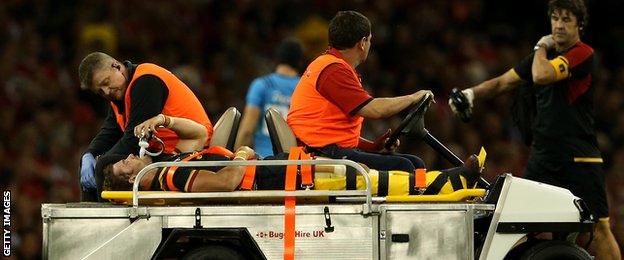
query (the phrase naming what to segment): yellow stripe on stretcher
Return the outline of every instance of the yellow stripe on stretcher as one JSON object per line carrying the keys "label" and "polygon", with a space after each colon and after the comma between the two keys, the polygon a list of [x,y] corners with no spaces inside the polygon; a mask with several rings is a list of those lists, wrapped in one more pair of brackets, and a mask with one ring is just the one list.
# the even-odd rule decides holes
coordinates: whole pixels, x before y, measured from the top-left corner
{"label": "yellow stripe on stretcher", "polygon": [[603,163],[603,159],[600,157],[574,157],[574,162],[583,163]]}
{"label": "yellow stripe on stretcher", "polygon": [[[133,192],[131,191],[102,191],[101,196],[104,199],[120,204],[132,204]],[[173,191],[139,191],[139,195],[156,194],[168,194],[173,193]],[[146,199],[150,204],[154,204],[159,205],[165,204],[165,199]],[[139,199],[143,202],[144,202],[144,199]]]}
{"label": "yellow stripe on stretcher", "polygon": [[462,190],[455,191],[451,193],[446,194],[434,195],[408,195],[390,196],[386,196],[386,202],[452,202],[461,201],[473,197],[481,197],[486,195],[486,189],[460,189]]}

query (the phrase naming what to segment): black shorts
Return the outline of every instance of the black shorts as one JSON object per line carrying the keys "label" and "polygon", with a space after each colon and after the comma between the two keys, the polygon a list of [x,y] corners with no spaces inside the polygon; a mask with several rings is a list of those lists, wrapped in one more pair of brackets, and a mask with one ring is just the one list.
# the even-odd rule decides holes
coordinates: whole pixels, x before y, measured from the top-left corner
{"label": "black shorts", "polygon": [[[255,179],[256,189],[261,190],[284,190],[285,184],[285,178],[286,166],[257,166],[256,171],[256,175]],[[281,153],[274,156],[265,157],[264,160],[288,160],[288,153]],[[297,187],[299,187],[300,179],[297,175]]]}
{"label": "black shorts", "polygon": [[605,174],[602,163],[583,163],[567,162],[553,163],[539,160],[534,158],[530,158],[524,172],[524,178],[565,188],[571,191],[574,195],[579,197],[584,200],[592,214],[599,219],[609,217],[609,210],[606,196],[605,185]]}

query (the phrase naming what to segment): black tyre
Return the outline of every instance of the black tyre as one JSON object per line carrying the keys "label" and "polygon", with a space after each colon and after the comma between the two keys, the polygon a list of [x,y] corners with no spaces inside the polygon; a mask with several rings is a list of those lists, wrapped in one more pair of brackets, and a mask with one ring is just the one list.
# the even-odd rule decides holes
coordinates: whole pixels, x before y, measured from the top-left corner
{"label": "black tyre", "polygon": [[209,245],[211,246],[206,246],[195,249],[186,254],[182,259],[187,260],[242,260],[246,259],[243,254],[230,247],[221,245]]}
{"label": "black tyre", "polygon": [[544,241],[534,245],[530,247],[521,255],[520,259],[525,260],[562,260],[566,259],[575,260],[592,260],[593,258],[583,249],[577,245],[571,243],[566,241]]}
{"label": "black tyre", "polygon": [[519,260],[528,249],[534,246],[539,243],[544,242],[546,241],[544,240],[530,240],[516,246],[509,251],[505,257],[504,260]]}

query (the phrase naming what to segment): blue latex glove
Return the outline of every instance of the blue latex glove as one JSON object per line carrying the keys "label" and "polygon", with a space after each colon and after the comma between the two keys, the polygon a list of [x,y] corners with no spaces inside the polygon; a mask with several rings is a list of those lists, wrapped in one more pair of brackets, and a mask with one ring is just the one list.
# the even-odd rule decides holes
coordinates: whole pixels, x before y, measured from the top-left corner
{"label": "blue latex glove", "polygon": [[91,153],[87,153],[82,156],[80,175],[80,182],[83,190],[92,189],[96,189],[96,183],[94,174],[96,162],[96,160]]}

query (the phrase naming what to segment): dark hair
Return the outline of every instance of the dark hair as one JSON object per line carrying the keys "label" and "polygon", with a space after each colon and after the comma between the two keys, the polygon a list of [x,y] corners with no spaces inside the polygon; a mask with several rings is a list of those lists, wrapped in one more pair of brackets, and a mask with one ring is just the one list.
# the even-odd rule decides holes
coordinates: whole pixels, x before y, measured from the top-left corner
{"label": "dark hair", "polygon": [[329,42],[329,46],[337,49],[342,50],[354,47],[356,43],[364,37],[368,37],[371,32],[371,24],[368,18],[356,11],[339,11],[330,21],[328,33]]}
{"label": "dark hair", "polygon": [[588,21],[588,17],[587,10],[585,4],[583,0],[550,0],[548,4],[548,14],[549,18],[555,10],[567,10],[573,14],[577,19],[578,25],[581,32],[586,28]]}
{"label": "dark hair", "polygon": [[119,162],[127,157],[123,155],[114,154],[110,155],[103,155],[98,158],[95,169],[96,179],[99,178],[103,179],[101,190],[105,190],[122,191],[132,190],[132,185],[133,184],[129,183],[130,174],[113,174],[113,164]]}
{"label": "dark hair", "polygon": [[100,52],[93,52],[86,56],[81,62],[79,66],[79,74],[80,86],[82,90],[90,90],[93,88],[92,83],[93,79],[93,75],[95,71],[102,68],[104,64],[104,62],[110,60],[115,60],[107,54]]}
{"label": "dark hair", "polygon": [[276,57],[278,64],[285,64],[289,66],[298,70],[301,70],[302,66],[303,66],[304,56],[303,46],[299,40],[295,38],[287,38],[281,42],[278,46],[276,50]]}

